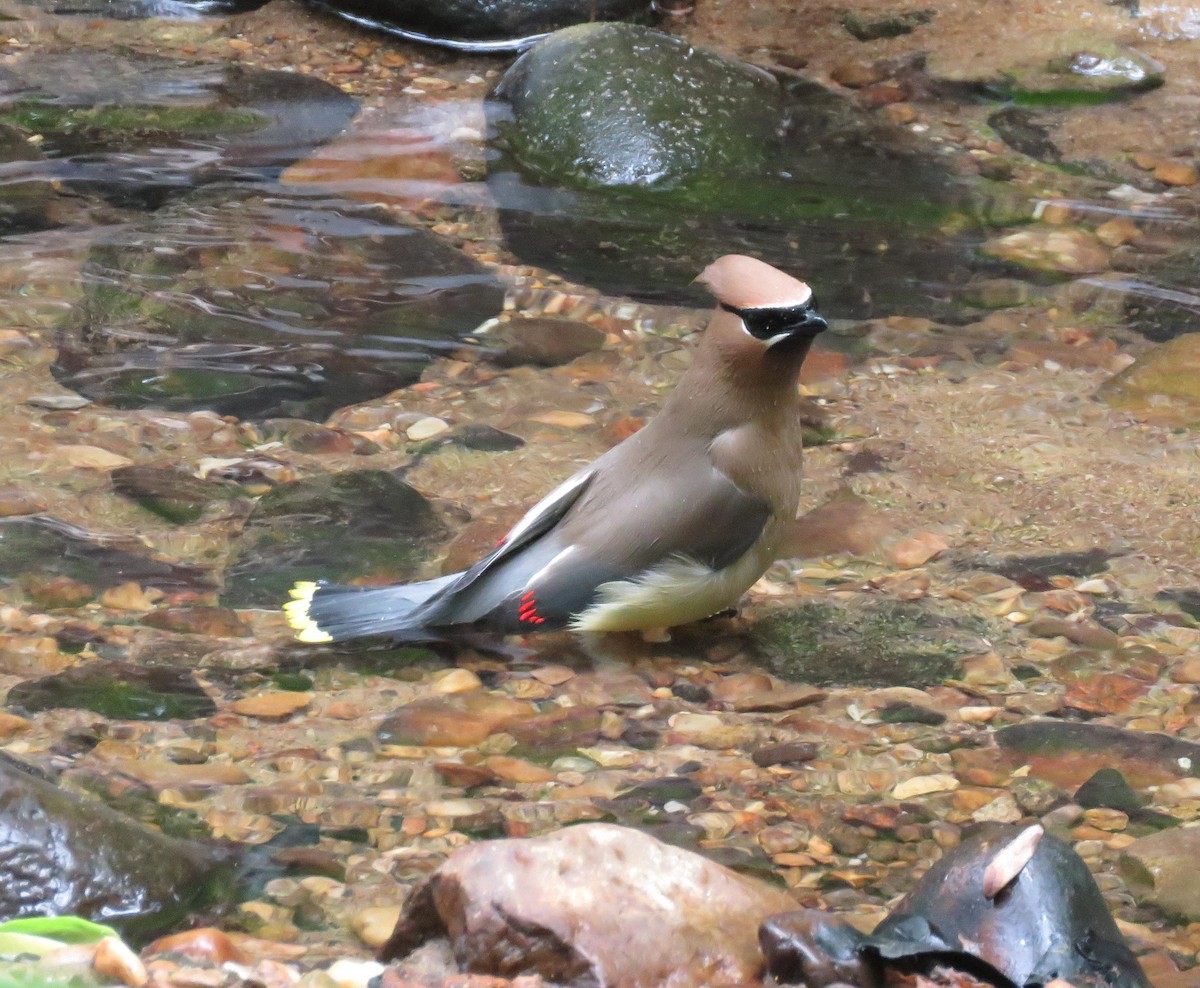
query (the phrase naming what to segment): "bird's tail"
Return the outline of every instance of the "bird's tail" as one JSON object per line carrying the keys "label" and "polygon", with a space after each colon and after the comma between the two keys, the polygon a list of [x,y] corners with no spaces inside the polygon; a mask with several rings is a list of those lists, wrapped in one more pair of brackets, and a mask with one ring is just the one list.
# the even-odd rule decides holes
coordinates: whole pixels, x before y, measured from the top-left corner
{"label": "bird's tail", "polygon": [[419,627],[421,622],[415,613],[422,604],[461,574],[455,574],[417,583],[378,587],[363,587],[305,581],[297,583],[290,591],[291,600],[284,605],[285,614],[299,641],[311,643],[337,642],[360,637],[397,633]]}

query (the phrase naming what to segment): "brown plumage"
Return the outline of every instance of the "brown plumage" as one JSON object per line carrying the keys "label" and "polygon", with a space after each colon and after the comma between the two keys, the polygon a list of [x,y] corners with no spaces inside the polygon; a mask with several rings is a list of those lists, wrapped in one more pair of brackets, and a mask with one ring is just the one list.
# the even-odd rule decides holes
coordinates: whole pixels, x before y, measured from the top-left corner
{"label": "brown plumage", "polygon": [[515,632],[565,627],[592,632],[664,627],[699,619],[733,604],[773,561],[784,528],[796,515],[800,487],[801,447],[796,381],[813,336],[826,326],[812,308],[812,291],[803,283],[753,258],[730,254],[713,263],[699,276],[719,301],[690,366],[660,411],[643,429],[561,484],[528,512],[495,551],[464,572],[417,584],[369,589],[313,584],[298,584],[286,609],[301,640],[324,641],[386,633],[412,639],[457,626]]}

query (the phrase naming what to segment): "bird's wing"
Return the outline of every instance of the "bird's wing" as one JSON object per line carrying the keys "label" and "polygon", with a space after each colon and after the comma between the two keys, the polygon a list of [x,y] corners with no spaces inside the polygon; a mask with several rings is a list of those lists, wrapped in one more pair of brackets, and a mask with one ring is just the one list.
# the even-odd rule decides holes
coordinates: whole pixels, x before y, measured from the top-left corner
{"label": "bird's wing", "polygon": [[516,554],[536,541],[558,524],[591,485],[596,475],[595,470],[584,470],[570,477],[535,504],[518,522],[492,552],[475,563],[456,580],[428,601],[426,607],[431,610],[443,607]]}
{"label": "bird's wing", "polygon": [[771,506],[766,500],[747,493],[739,487],[723,472],[714,466],[710,475],[699,489],[694,486],[690,501],[680,503],[674,524],[675,531],[665,536],[674,542],[671,555],[682,555],[705,564],[714,570],[723,569],[737,561],[757,542],[772,514]]}

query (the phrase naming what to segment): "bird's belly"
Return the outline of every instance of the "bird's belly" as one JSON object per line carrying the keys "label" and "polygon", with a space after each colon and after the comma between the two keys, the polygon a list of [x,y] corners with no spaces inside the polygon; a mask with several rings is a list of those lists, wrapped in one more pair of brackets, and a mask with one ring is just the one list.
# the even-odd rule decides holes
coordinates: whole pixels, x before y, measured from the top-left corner
{"label": "bird's belly", "polygon": [[758,579],[774,559],[772,540],[763,539],[730,566],[715,570],[695,560],[680,556],[670,558],[634,579],[608,582],[598,588],[595,602],[573,618],[570,626],[572,631],[588,633],[639,630],[674,626],[702,619],[730,606]]}

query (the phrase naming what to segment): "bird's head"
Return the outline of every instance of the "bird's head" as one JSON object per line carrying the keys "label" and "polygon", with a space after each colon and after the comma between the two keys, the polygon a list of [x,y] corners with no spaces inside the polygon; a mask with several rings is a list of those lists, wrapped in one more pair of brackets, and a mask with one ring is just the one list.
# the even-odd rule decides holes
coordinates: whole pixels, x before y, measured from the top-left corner
{"label": "bird's head", "polygon": [[721,309],[738,318],[741,331],[770,349],[791,349],[790,343],[808,342],[827,327],[826,320],[816,311],[814,294],[807,284],[764,262],[748,256],[731,254],[723,256],[705,268],[696,280],[706,285],[715,297]]}

